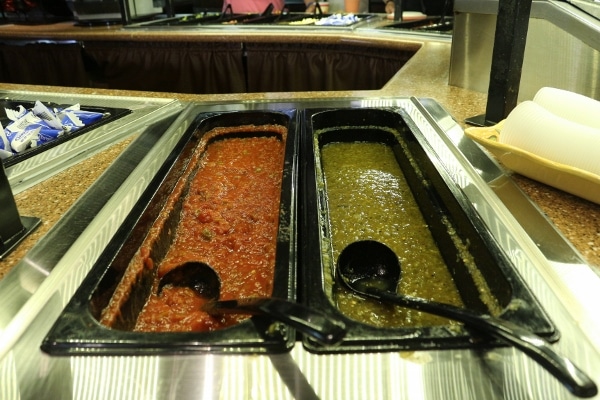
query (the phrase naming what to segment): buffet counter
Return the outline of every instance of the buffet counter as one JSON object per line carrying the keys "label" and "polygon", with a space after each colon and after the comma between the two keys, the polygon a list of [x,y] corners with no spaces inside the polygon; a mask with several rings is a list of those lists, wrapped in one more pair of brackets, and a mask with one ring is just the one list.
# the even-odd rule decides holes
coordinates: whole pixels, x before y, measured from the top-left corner
{"label": "buffet counter", "polygon": [[[277,40],[292,43],[345,43],[351,45],[369,45],[374,42],[390,51],[417,51],[401,69],[382,87],[376,90],[346,91],[298,92],[223,93],[216,95],[199,95],[168,92],[126,91],[57,87],[31,87],[32,91],[40,90],[51,92],[93,93],[175,98],[184,101],[274,101],[286,99],[317,99],[322,98],[406,96],[429,97],[438,100],[463,127],[465,118],[481,114],[485,111],[486,97],[483,93],[448,85],[450,65],[451,44],[447,36],[418,35],[398,32],[388,33],[375,33],[371,30],[354,32],[343,31],[339,32],[322,31],[317,34],[306,35],[304,31],[277,31]],[[252,30],[242,32],[238,30],[229,32],[205,30],[201,32],[190,30],[178,30],[166,32],[161,30],[129,30],[114,26],[105,26],[86,28],[74,26],[72,21],[49,25],[9,25],[0,27],[0,38],[6,41],[19,40],[42,41],[79,41],[186,42],[237,42],[250,39],[257,42],[274,42],[274,33]],[[520,176],[514,176],[518,183],[539,206],[592,266],[600,267],[600,236],[597,230],[600,211],[598,206]],[[13,90],[23,90],[28,87],[18,84],[3,84],[2,88]]]}
{"label": "buffet counter", "polygon": [[[4,383],[1,398],[34,398],[48,392],[75,398],[162,398],[171,395],[181,398],[289,398],[413,398],[417,394],[423,398],[572,398],[554,379],[512,348],[501,348],[479,354],[480,350],[456,350],[330,355],[316,355],[306,352],[298,342],[291,353],[253,357],[241,356],[182,355],[121,357],[95,356],[52,357],[41,352],[38,347],[48,328],[90,268],[99,250],[92,247],[106,243],[117,227],[107,225],[112,219],[125,218],[121,205],[133,203],[129,193],[140,193],[139,183],[150,178],[130,165],[132,183],[124,175],[104,207],[88,196],[98,190],[97,181],[108,178],[104,173],[126,165],[123,154],[143,161],[141,143],[160,160],[172,143],[166,142],[164,151],[138,139],[153,135],[134,129],[61,169],[15,196],[20,214],[41,217],[42,225],[22,242],[16,250],[0,262],[4,283],[19,280],[15,273],[22,265],[41,256],[37,244],[46,242],[52,229],[68,229],[64,216],[88,201],[97,207],[95,216],[73,242],[44,278],[33,283],[26,295],[13,300],[21,306],[3,325],[0,374]],[[364,46],[375,44],[392,52],[415,51],[383,87],[367,90],[193,94],[56,86],[39,86],[3,83],[0,88],[4,96],[43,94],[49,96],[148,99],[148,103],[170,104],[162,116],[175,124],[161,127],[176,138],[190,118],[188,104],[195,110],[259,109],[282,104],[297,108],[338,106],[380,107],[416,107],[426,120],[423,127],[433,126],[473,164],[473,170],[493,168],[495,177],[481,176],[495,195],[492,209],[507,210],[508,226],[515,217],[514,236],[523,240],[525,253],[533,257],[536,268],[519,270],[555,320],[563,336],[557,345],[597,380],[600,345],[594,337],[600,330],[592,309],[600,275],[600,206],[503,170],[490,159],[479,157],[486,152],[463,137],[464,119],[485,112],[486,94],[448,85],[451,47],[449,37],[356,30],[305,35],[305,31],[277,32],[277,41],[295,43],[340,43]],[[19,40],[47,41],[212,42],[235,43],[250,38],[256,42],[273,42],[273,32],[250,31],[133,31],[115,27],[80,28],[66,22],[47,26],[0,26],[0,37],[6,41]],[[60,380],[66,373],[71,379]]]}

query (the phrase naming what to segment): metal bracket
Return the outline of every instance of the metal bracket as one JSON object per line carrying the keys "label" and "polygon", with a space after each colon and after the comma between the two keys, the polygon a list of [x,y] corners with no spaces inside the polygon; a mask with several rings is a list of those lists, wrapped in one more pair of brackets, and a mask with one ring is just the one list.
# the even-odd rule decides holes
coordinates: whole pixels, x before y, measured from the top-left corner
{"label": "metal bracket", "polygon": [[404,0],[395,0],[394,3],[394,20],[396,21],[400,21],[400,23],[403,19],[404,4],[403,3]]}
{"label": "metal bracket", "polygon": [[491,126],[506,118],[516,105],[519,91],[527,35],[532,4],[532,0],[499,0],[498,12],[491,66],[487,105],[485,114],[465,119],[468,124],[480,126]]}
{"label": "metal bracket", "polygon": [[20,242],[40,224],[41,220],[35,217],[20,217],[12,192],[12,191],[3,166],[0,161],[0,260],[10,253]]}

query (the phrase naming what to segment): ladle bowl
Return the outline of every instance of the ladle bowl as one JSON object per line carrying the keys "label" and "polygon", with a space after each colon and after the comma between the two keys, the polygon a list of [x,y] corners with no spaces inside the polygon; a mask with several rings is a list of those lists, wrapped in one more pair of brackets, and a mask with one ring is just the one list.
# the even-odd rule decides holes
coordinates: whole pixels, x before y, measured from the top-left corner
{"label": "ladle bowl", "polygon": [[241,314],[264,315],[284,323],[313,338],[316,342],[327,345],[332,345],[340,342],[346,334],[346,327],[344,323],[320,312],[306,307],[298,303],[282,299],[266,297],[262,298],[248,298],[220,301],[221,280],[215,270],[206,263],[195,261],[190,261],[177,266],[161,277],[156,295],[160,295],[164,287],[168,285],[192,288],[200,297],[210,300],[202,306],[202,310],[212,315],[227,314]]}
{"label": "ladle bowl", "polygon": [[357,293],[376,300],[426,312],[462,322],[466,327],[494,337],[521,350],[552,374],[573,394],[580,397],[594,397],[598,392],[596,384],[581,370],[568,359],[558,354],[546,340],[511,322],[489,315],[451,305],[396,293],[401,274],[400,261],[394,251],[384,244],[373,240],[366,240],[350,243],[339,255],[335,274],[345,286]]}

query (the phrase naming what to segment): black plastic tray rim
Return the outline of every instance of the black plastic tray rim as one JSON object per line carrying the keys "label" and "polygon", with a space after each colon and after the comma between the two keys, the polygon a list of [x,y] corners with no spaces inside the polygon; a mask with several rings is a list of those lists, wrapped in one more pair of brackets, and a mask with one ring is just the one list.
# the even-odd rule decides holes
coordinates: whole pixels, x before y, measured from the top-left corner
{"label": "black plastic tray rim", "polygon": [[[457,329],[444,326],[415,328],[378,328],[352,320],[337,310],[323,290],[326,270],[329,266],[322,266],[324,257],[321,253],[321,234],[329,235],[319,218],[319,213],[314,210],[318,194],[315,166],[314,130],[345,129],[349,127],[371,127],[392,120],[396,127],[412,137],[428,158],[435,170],[439,183],[444,183],[456,201],[455,211],[465,214],[495,259],[506,280],[513,298],[520,299],[523,306],[516,310],[505,308],[500,317],[522,325],[530,325],[533,331],[551,341],[558,340],[559,334],[549,317],[512,264],[511,260],[486,227],[484,221],[463,192],[456,185],[443,163],[415,124],[403,109],[398,107],[385,108],[337,109],[306,109],[302,117],[303,129],[300,148],[302,155],[302,202],[300,206],[300,265],[304,274],[300,275],[303,300],[310,306],[331,313],[345,322],[349,330],[343,341],[336,346],[324,346],[304,337],[303,346],[310,352],[322,354],[330,353],[444,349],[501,346],[505,345],[498,340],[480,336],[464,327]],[[327,126],[314,127],[315,117]],[[340,284],[333,278],[334,285]],[[333,258],[330,249],[328,257]]]}
{"label": "black plastic tray rim", "polygon": [[122,331],[103,326],[91,313],[90,306],[94,293],[107,273],[111,264],[124,248],[126,242],[149,207],[152,200],[170,172],[182,166],[177,163],[181,153],[198,129],[209,130],[216,126],[235,126],[256,123],[281,123],[285,121],[288,129],[285,155],[279,227],[276,249],[276,267],[273,296],[295,301],[295,214],[296,190],[293,186],[296,178],[297,116],[296,109],[261,112],[252,111],[242,112],[220,112],[200,113],[186,131],[91,269],[43,341],[41,347],[43,351],[52,355],[88,355],[92,354],[111,355],[170,354],[205,352],[240,354],[271,353],[282,353],[291,350],[296,340],[296,330],[262,316],[255,316],[237,325],[213,332],[168,332],[162,333]]}

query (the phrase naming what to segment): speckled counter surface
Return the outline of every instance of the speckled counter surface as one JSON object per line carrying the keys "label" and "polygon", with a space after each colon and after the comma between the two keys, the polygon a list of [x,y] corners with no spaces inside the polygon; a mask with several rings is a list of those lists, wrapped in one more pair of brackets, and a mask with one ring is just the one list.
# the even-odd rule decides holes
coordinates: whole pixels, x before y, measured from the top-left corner
{"label": "speckled counter surface", "polygon": [[[279,40],[299,41],[304,40],[331,42],[350,41],[362,43],[375,40],[381,45],[394,49],[410,47],[419,49],[404,67],[380,90],[366,91],[272,93],[259,93],[208,95],[100,90],[96,89],[0,84],[0,89],[111,95],[120,96],[141,96],[179,99],[183,101],[241,101],[360,97],[431,97],[441,104],[461,125],[465,118],[483,113],[487,97],[483,94],[448,85],[451,46],[449,41],[429,40],[407,35],[376,35],[347,32],[334,34],[324,33],[306,35],[301,32],[279,35]],[[16,196],[18,208],[22,215],[32,215],[42,218],[43,225],[22,243],[10,256],[0,262],[0,279],[42,237],[85,190],[91,185],[130,142],[130,139],[116,144],[93,157]],[[592,266],[600,270],[600,206],[520,176],[515,176],[517,183],[534,201]],[[239,33],[207,32],[200,34],[193,31],[181,31],[172,33],[127,31],[115,27],[85,28],[74,27],[72,23],[43,26],[0,26],[0,38],[46,39],[127,40],[235,40]],[[252,35],[254,40],[272,40],[271,33],[251,32],[243,35]]]}

